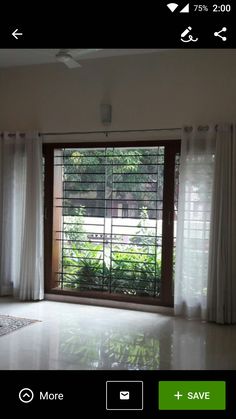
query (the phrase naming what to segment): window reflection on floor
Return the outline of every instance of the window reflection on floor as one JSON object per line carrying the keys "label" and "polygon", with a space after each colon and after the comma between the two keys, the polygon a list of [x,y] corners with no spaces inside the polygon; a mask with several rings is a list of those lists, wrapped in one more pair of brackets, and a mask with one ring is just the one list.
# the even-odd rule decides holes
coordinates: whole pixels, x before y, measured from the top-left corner
{"label": "window reflection on floor", "polygon": [[60,349],[61,355],[73,354],[75,358],[79,357],[84,369],[102,368],[103,369],[154,370],[160,368],[160,341],[151,335],[153,334],[137,332],[132,335],[112,330],[101,333],[100,340],[98,340],[98,335],[94,336],[92,332],[88,336],[88,333],[84,334],[79,330],[73,328],[63,335]]}

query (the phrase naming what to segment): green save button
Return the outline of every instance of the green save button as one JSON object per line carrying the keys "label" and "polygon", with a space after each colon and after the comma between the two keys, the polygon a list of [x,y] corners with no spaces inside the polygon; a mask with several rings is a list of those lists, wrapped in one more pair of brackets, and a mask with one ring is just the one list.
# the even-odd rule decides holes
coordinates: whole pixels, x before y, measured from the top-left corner
{"label": "green save button", "polygon": [[226,410],[226,386],[224,381],[159,381],[159,410]]}

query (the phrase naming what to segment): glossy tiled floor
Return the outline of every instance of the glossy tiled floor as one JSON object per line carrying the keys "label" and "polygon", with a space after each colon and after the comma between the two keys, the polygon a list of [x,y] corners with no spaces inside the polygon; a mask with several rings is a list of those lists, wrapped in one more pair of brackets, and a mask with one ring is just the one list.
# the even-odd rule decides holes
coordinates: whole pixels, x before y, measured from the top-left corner
{"label": "glossy tiled floor", "polygon": [[0,337],[0,369],[86,369],[143,369],[236,369],[236,326],[221,326],[180,319],[160,314],[149,313],[58,302],[46,301],[34,303],[22,303],[0,298],[0,313],[22,317],[37,319],[42,321],[18,330],[10,334]]}

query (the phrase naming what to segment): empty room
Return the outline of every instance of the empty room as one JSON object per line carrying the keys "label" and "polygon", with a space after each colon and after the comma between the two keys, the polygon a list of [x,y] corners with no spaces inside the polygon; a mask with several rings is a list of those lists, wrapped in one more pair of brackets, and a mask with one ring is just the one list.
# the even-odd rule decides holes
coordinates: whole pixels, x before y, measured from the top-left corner
{"label": "empty room", "polygon": [[230,49],[167,50],[149,49],[0,49],[0,370],[236,370],[236,52]]}

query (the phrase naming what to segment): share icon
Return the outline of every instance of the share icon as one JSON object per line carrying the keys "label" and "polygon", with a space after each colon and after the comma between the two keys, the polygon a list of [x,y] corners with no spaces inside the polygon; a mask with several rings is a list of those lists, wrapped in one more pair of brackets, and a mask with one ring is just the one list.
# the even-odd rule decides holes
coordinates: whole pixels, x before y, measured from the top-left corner
{"label": "share icon", "polygon": [[219,37],[224,41],[228,40],[227,39],[227,37],[225,36],[219,35],[223,32],[225,32],[228,30],[226,29],[228,28],[224,27],[218,32],[214,32],[214,36]]}

